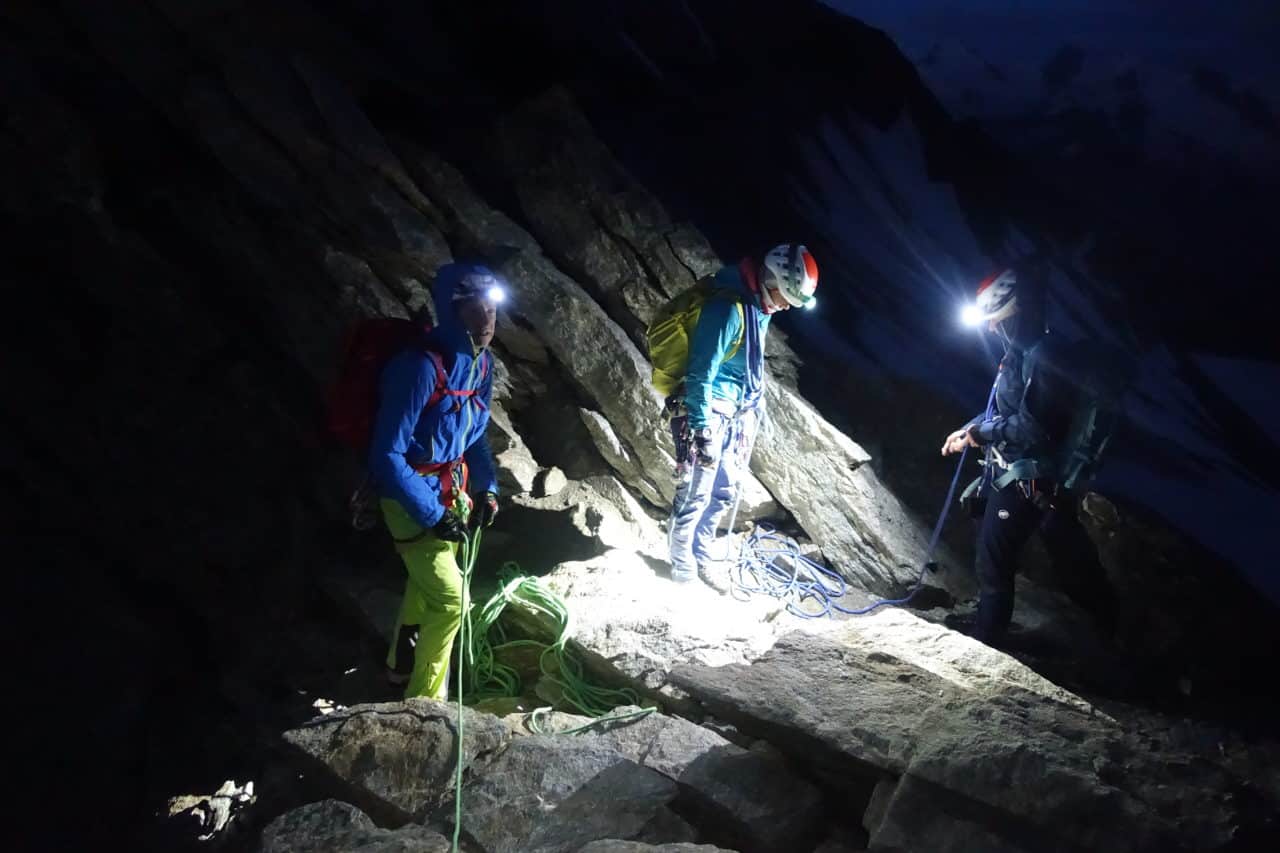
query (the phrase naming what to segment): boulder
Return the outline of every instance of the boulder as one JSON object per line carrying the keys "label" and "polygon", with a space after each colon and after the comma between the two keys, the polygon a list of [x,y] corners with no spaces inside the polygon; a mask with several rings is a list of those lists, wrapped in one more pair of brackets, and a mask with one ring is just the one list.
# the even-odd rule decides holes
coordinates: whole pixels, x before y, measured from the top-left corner
{"label": "boulder", "polygon": [[[599,723],[570,736],[583,742],[607,744],[635,762],[657,771],[677,782],[681,790],[676,808],[694,821],[704,838],[715,839],[749,853],[805,848],[822,819],[822,797],[816,788],[790,770],[785,760],[767,752],[748,750],[734,744],[714,732],[682,718],[654,713],[638,719]],[[591,724],[591,718],[555,712],[539,719],[539,730],[555,732]],[[615,715],[640,710],[634,707],[614,709]],[[526,722],[533,715],[523,715]]]}
{"label": "boulder", "polygon": [[452,848],[451,840],[425,827],[411,824],[394,830],[379,828],[369,817],[354,806],[337,800],[330,799],[305,805],[276,817],[262,832],[260,853],[328,853],[339,850],[351,853],[448,853]]}
{"label": "boulder", "polygon": [[833,426],[797,394],[774,382],[766,386],[767,417],[755,445],[751,466],[766,488],[792,515],[840,574],[862,590],[884,597],[898,597],[911,587],[918,577],[927,552],[928,532],[879,480],[868,464],[869,454]]}
{"label": "boulder", "polygon": [[529,492],[533,489],[539,467],[531,452],[513,425],[503,403],[495,399],[491,409],[490,428],[487,433],[496,468],[500,490],[504,496]]}
{"label": "boulder", "polygon": [[564,472],[555,466],[551,466],[542,472],[536,484],[539,498],[557,494],[567,486],[568,482]]}
{"label": "boulder", "polygon": [[[794,759],[805,761],[854,791],[875,785],[864,819],[872,849],[1003,850],[1062,850],[1209,849],[1227,842],[1241,817],[1232,803],[1230,770],[1198,763],[1176,748],[1154,748],[1138,724],[1125,725],[1038,677],[1000,653],[898,610],[847,623],[821,637],[790,633],[753,664],[676,667],[671,680],[715,714],[749,733],[765,735]],[[1198,784],[1172,785],[1171,770],[1195,764]]]}
{"label": "boulder", "polygon": [[657,523],[640,503],[616,478],[609,476],[596,476],[583,481],[570,481],[563,487],[541,498],[520,497],[519,505],[544,512],[565,513],[573,528],[595,546],[593,553],[602,553],[608,550],[629,551],[659,562],[666,559],[666,539]]}
{"label": "boulder", "polygon": [[[676,783],[655,771],[642,767],[607,745],[553,735],[536,735],[518,739],[476,768],[475,778],[463,789],[462,824],[464,834],[487,853],[571,853],[598,839],[636,839],[651,823],[668,813],[667,805],[677,796]],[[453,804],[448,803],[438,812],[443,820],[453,820]]]}
{"label": "boulder", "polygon": [[[453,787],[457,758],[457,706],[428,699],[414,698],[403,702],[358,705],[323,716],[284,734],[284,740],[302,757],[322,767],[337,789],[382,822],[398,825],[424,817]],[[470,766],[477,757],[496,749],[511,739],[509,730],[495,717],[464,709],[463,766]]]}
{"label": "boulder", "polygon": [[633,485],[655,507],[664,507],[669,503],[660,489],[654,483],[655,478],[663,476],[662,471],[646,471],[618,436],[607,418],[595,410],[579,407],[579,414],[602,458],[629,483]]}

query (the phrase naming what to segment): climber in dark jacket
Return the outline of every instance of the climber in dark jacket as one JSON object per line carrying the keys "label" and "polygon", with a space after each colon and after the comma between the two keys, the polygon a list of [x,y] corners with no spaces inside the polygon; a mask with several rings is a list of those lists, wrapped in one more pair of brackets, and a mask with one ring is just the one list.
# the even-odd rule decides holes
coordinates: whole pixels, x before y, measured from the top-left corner
{"label": "climber in dark jacket", "polygon": [[[419,346],[391,358],[381,374],[378,408],[369,449],[368,466],[388,528],[409,574],[387,662],[389,679],[398,684],[407,682],[405,695],[446,699],[450,651],[463,613],[465,591],[456,558],[457,545],[466,535],[464,516],[475,525],[491,525],[498,509],[496,472],[485,433],[488,423],[493,381],[492,356],[488,348],[495,332],[496,306],[503,292],[496,277],[484,266],[455,263],[441,268],[432,287],[437,323]],[[441,370],[446,380],[437,393]]]}
{"label": "climber in dark jacket", "polygon": [[[1111,637],[1115,629],[1114,597],[1095,550],[1076,515],[1076,497],[1058,485],[1051,473],[1041,476],[1033,462],[1050,456],[1065,438],[1071,419],[1069,379],[1070,369],[1052,336],[1045,331],[1044,291],[1034,282],[1019,282],[1016,271],[1008,268],[984,280],[978,287],[978,320],[1001,338],[1005,349],[996,380],[992,408],[949,435],[941,448],[944,456],[962,451],[966,446],[983,449],[988,456],[983,487],[987,499],[977,540],[976,570],[980,591],[976,620],[970,632],[981,642],[998,646],[1004,641],[1012,617],[1018,553],[1037,528],[1043,538],[1058,577],[1068,595],[1093,615],[1104,636]],[[997,488],[1001,474],[1012,471],[1011,481]]]}

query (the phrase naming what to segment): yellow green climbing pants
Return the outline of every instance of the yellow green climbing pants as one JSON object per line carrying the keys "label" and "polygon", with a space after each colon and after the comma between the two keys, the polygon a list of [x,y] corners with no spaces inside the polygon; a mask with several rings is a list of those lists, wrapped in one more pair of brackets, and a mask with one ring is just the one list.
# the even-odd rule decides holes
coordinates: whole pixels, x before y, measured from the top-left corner
{"label": "yellow green climbing pants", "polygon": [[397,501],[383,498],[380,502],[383,516],[408,573],[405,590],[387,659],[387,667],[396,667],[396,641],[402,625],[420,625],[414,653],[413,669],[405,691],[405,698],[424,697],[445,700],[451,649],[460,624],[465,592],[456,557],[457,544],[438,539],[415,522]]}

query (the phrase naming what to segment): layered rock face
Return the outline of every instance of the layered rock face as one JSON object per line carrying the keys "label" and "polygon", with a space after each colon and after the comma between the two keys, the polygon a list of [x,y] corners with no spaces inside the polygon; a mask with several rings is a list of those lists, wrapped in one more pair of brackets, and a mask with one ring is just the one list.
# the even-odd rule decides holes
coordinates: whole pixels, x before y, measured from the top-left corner
{"label": "layered rock face", "polygon": [[[1205,849],[1263,836],[1277,794],[1273,753],[1229,734],[1093,704],[934,624],[973,587],[946,549],[935,555],[954,571],[927,576],[919,614],[883,611],[863,621],[803,621],[769,598],[737,601],[666,583],[664,517],[673,490],[671,449],[640,341],[653,309],[724,263],[697,227],[673,215],[621,166],[562,87],[507,107],[490,105],[483,156],[456,158],[452,131],[367,107],[379,86],[393,85],[405,113],[433,98],[431,56],[416,75],[321,6],[152,3],[116,8],[71,1],[4,14],[0,216],[15,240],[10,273],[25,304],[6,314],[11,340],[39,345],[2,365],[14,416],[4,419],[6,506],[15,522],[32,600],[59,603],[47,639],[73,646],[78,689],[105,699],[68,773],[90,788],[108,816],[89,830],[134,823],[171,784],[212,791],[205,767],[234,766],[258,776],[256,806],[230,822],[225,843],[275,850],[445,850],[455,827],[454,773],[463,767],[462,826],[466,849],[480,851],[963,849],[1107,849],[1130,837],[1142,849]],[[529,719],[391,698],[377,672],[404,575],[384,539],[348,531],[345,501],[362,468],[323,433],[321,413],[343,330],[362,316],[408,316],[427,305],[430,279],[444,262],[477,255],[499,270],[513,290],[499,323],[492,437],[504,490],[502,520],[485,539],[481,584],[509,559],[545,576],[575,616],[572,647],[595,679],[632,688],[661,714],[571,734],[529,733]],[[770,333],[768,423],[754,454],[738,520],[771,520],[844,578],[857,605],[908,591],[925,561],[929,529],[880,482],[870,454],[798,393],[796,352]],[[1068,603],[1024,585],[1018,619],[1061,647],[1089,630]],[[1132,559],[1115,509],[1096,515],[1115,566]],[[1145,610],[1136,635],[1178,646],[1156,612]],[[515,611],[507,627],[535,636],[546,627]],[[547,703],[534,683],[514,704]],[[587,722],[553,715],[550,733]]]}

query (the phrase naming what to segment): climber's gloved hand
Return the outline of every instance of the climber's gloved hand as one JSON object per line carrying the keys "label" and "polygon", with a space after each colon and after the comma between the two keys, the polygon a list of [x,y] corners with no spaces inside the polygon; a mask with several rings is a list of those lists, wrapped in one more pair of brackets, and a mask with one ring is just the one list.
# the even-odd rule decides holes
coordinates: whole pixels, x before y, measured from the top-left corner
{"label": "climber's gloved hand", "polygon": [[714,468],[717,462],[716,450],[712,442],[712,431],[709,427],[700,428],[692,431],[695,458],[698,465],[703,468]]}
{"label": "climber's gloved hand", "polygon": [[499,511],[498,496],[492,491],[485,493],[482,497],[475,500],[470,519],[470,527],[474,529],[484,527],[488,527],[492,525]]}
{"label": "climber's gloved hand", "polygon": [[467,533],[465,525],[455,512],[446,511],[438,523],[431,528],[433,535],[444,541],[461,542],[465,540]]}

